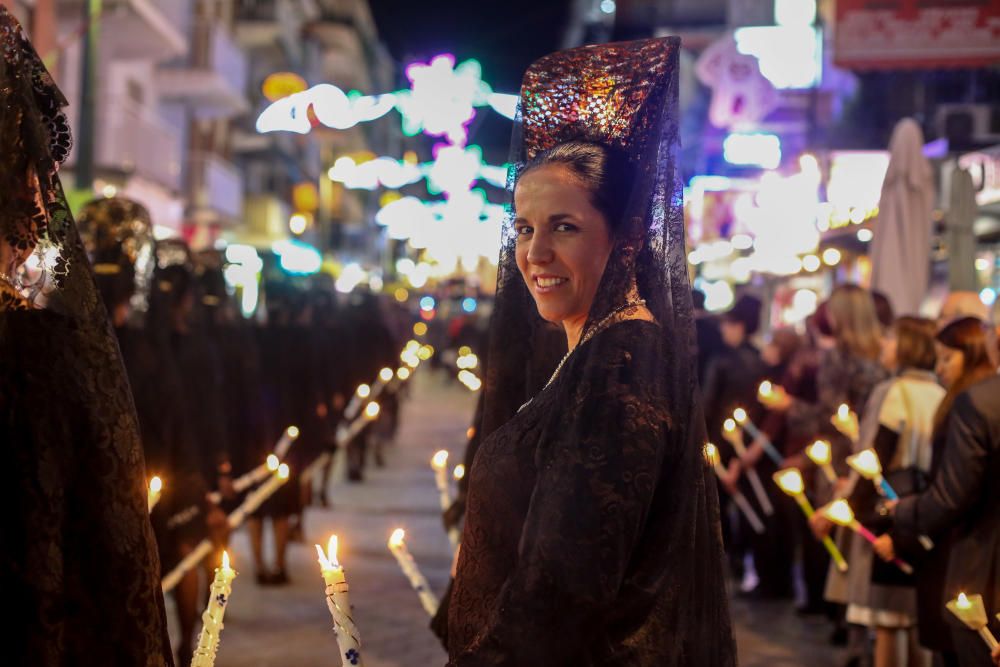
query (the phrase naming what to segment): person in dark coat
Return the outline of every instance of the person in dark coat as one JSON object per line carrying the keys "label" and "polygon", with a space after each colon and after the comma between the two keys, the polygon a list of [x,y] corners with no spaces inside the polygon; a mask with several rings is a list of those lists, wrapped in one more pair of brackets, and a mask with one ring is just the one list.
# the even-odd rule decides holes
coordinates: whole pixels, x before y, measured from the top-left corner
{"label": "person in dark coat", "polygon": [[[933,540],[952,530],[952,540],[948,549],[948,564],[942,605],[962,592],[982,594],[994,635],[1000,633],[1000,623],[993,614],[1000,606],[1000,486],[997,482],[1000,478],[1000,377],[994,376],[971,387],[954,401],[949,421],[947,442],[940,465],[929,489],[925,493],[901,499],[894,511],[894,525],[889,538],[882,537],[878,553],[885,559],[898,553],[904,558],[915,558],[922,550],[918,536],[926,535]],[[970,667],[986,663],[989,653],[979,636],[954,619],[948,618],[948,625],[959,666]]]}

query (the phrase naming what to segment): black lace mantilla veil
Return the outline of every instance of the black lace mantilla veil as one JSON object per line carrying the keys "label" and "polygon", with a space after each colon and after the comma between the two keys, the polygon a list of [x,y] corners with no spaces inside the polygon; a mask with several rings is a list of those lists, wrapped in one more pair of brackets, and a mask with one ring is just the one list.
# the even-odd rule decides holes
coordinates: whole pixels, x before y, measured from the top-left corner
{"label": "black lace mantilla veil", "polygon": [[[551,326],[543,322],[516,265],[513,206],[504,223],[495,310],[492,318],[482,431],[484,440],[470,475],[468,515],[448,619],[449,666],[516,665],[679,665],[705,667],[736,664],[728,611],[715,480],[702,454],[706,431],[696,383],[693,316],[684,242],[682,195],[676,159],[679,137],[677,103],[678,37],[580,47],[536,60],[524,77],[511,151],[508,196],[525,164],[539,152],[571,140],[593,141],[623,150],[635,175],[619,231],[583,334],[626,303],[634,283],[657,323],[634,321],[613,323],[574,351],[554,381],[542,390],[565,349],[553,356]],[[508,535],[501,526],[517,524]]]}
{"label": "black lace mantilla veil", "polygon": [[4,663],[14,665],[142,665],[152,667],[172,664],[159,579],[159,565],[147,510],[144,465],[136,417],[119,351],[56,172],[72,145],[63,108],[67,103],[13,16],[0,6],[0,249],[4,252],[0,278],[0,436],[5,460],[0,468],[0,505],[6,514],[0,532],[0,589],[2,593]]}

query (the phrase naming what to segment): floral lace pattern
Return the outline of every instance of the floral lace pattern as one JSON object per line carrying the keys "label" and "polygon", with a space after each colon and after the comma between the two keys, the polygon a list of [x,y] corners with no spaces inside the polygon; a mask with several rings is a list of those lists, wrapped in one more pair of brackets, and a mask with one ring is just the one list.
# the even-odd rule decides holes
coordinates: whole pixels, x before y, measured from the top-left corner
{"label": "floral lace pattern", "polygon": [[0,185],[0,245],[15,249],[15,267],[1,267],[16,279],[0,289],[0,427],[7,464],[1,468],[0,501],[9,511],[0,548],[0,587],[7,612],[5,658],[8,664],[54,665],[82,664],[164,666],[172,663],[159,577],[159,565],[147,511],[144,465],[135,412],[118,348],[56,172],[72,141],[62,110],[66,103],[15,19],[0,6],[0,137],[5,149]]}

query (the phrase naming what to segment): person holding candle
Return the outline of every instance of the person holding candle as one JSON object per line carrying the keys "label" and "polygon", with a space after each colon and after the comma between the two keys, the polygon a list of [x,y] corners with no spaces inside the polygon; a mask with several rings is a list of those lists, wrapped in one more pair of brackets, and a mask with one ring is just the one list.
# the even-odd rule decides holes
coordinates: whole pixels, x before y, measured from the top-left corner
{"label": "person holding candle", "polygon": [[[701,453],[706,441],[691,350],[692,314],[676,175],[678,38],[663,38],[585,47],[550,55],[532,64],[525,76],[512,162],[517,173],[512,214],[506,222],[491,335],[490,370],[485,382],[484,436],[470,473],[466,518],[448,619],[449,666],[529,665],[734,666],[735,650],[728,612],[714,474]],[[541,392],[528,396],[524,372],[542,320],[563,326],[568,351]],[[524,405],[511,417],[507,409],[519,402]]]}
{"label": "person holding candle", "polygon": [[[899,318],[883,340],[882,364],[895,375],[874,389],[865,408],[858,442],[854,443],[855,452],[871,447],[883,465],[884,474],[899,494],[910,495],[926,488],[932,453],[933,416],[945,393],[932,373],[936,361],[933,322],[913,317]],[[917,666],[921,661],[916,632],[917,602],[914,577],[904,573],[892,563],[886,563],[875,557],[869,544],[853,539],[848,557],[851,567],[848,573],[848,622],[875,629],[874,667],[895,667],[897,663],[898,634],[906,634],[909,663]],[[860,523],[876,535],[888,528],[883,506],[873,484],[852,476],[853,488],[847,499]]]}
{"label": "person holding candle", "polygon": [[[904,498],[894,508],[892,529],[880,538],[876,549],[884,559],[896,555],[918,561],[918,632],[921,645],[944,656],[948,664],[962,664],[959,654],[982,650],[963,641],[964,635],[954,631],[943,604],[960,590],[984,594],[989,608],[998,607],[1000,599],[988,597],[1000,587],[995,579],[988,585],[983,568],[996,567],[998,549],[995,536],[999,533],[996,485],[989,482],[997,478],[997,444],[985,430],[996,421],[1000,408],[995,400],[996,368],[989,329],[975,318],[961,318],[948,325],[937,334],[938,376],[948,390],[935,415],[934,447],[930,488],[920,495]],[[928,553],[919,536],[929,536],[935,548]]]}
{"label": "person holding candle", "polygon": [[0,435],[4,447],[0,499],[5,512],[0,560],[0,605],[4,621],[3,664],[51,667],[63,665],[143,665],[165,667],[173,664],[159,579],[159,564],[148,514],[146,476],[138,422],[119,350],[57,173],[72,144],[64,108],[67,103],[14,17],[0,6],[0,143],[4,152],[0,174]]}
{"label": "person holding candle", "polygon": [[[138,416],[147,473],[160,475],[168,481],[162,500],[150,514],[163,573],[170,570],[209,533],[209,526],[219,526],[226,518],[220,509],[206,497],[209,490],[183,401],[184,383],[169,341],[166,322],[168,293],[154,286],[159,262],[149,213],[143,205],[126,198],[100,198],[84,204],[78,217],[80,236],[95,268],[95,281],[111,319],[124,362]],[[199,571],[191,569],[173,592],[180,636],[178,655],[189,656],[199,613]],[[182,522],[177,517],[194,507],[198,515]]]}

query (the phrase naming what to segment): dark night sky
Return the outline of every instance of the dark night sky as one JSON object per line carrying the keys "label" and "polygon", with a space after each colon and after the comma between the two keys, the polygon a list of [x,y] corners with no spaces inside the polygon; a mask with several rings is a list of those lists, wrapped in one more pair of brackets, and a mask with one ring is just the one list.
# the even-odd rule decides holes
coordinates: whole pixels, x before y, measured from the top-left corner
{"label": "dark night sky", "polygon": [[[369,0],[380,37],[387,45],[392,55],[400,65],[416,60],[426,60],[442,52],[454,53],[458,62],[472,57],[479,60],[483,68],[483,77],[497,92],[518,93],[522,75],[529,64],[539,57],[559,49],[569,14],[570,0]],[[479,111],[470,142],[482,145],[488,161],[495,163],[505,161],[511,123],[488,108]]]}

